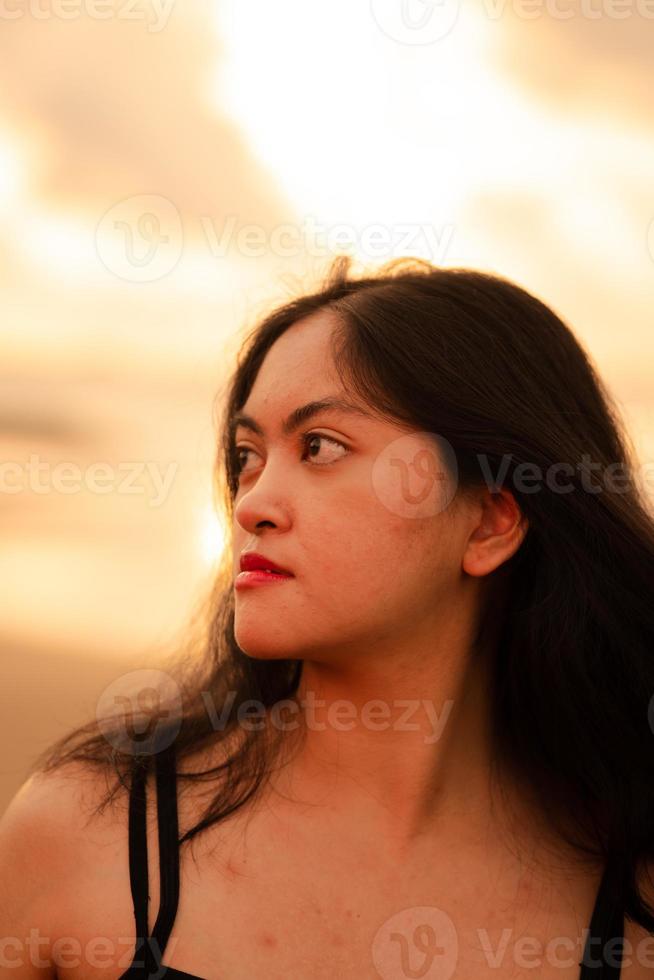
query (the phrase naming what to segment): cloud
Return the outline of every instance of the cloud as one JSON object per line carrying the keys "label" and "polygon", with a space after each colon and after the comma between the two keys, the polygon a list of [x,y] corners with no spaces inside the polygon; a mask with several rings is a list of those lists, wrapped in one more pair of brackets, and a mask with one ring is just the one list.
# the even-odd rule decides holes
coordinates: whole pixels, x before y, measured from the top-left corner
{"label": "cloud", "polygon": [[177,6],[164,29],[151,34],[144,20],[98,19],[83,15],[71,20],[34,18],[26,11],[20,19],[3,21],[0,53],[0,119],[32,146],[30,193],[48,205],[103,214],[114,202],[133,194],[157,193],[169,198],[200,234],[200,214],[220,222],[227,213],[237,213],[243,222],[255,221],[264,227],[276,225],[289,210],[271,175],[253,157],[236,123],[220,117],[209,96],[220,49],[207,17]]}
{"label": "cloud", "polygon": [[[491,59],[506,77],[526,90],[541,103],[551,105],[562,115],[600,116],[617,121],[622,126],[642,127],[651,133],[651,54],[654,41],[654,20],[641,16],[639,1],[635,0],[626,8],[626,19],[616,19],[605,13],[595,18],[582,15],[585,8],[600,13],[603,8],[609,9],[608,0],[587,0],[582,4],[565,3],[549,4],[553,10],[574,10],[574,16],[564,19],[547,12],[548,3],[528,8],[541,11],[542,16],[528,20],[519,15],[523,5],[519,0],[505,5]],[[483,0],[479,9],[487,9]]]}

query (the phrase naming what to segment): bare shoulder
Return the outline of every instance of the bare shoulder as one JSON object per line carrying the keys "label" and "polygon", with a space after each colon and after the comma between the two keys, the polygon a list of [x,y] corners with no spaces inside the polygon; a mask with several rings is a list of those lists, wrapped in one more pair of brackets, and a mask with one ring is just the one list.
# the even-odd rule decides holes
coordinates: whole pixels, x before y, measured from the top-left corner
{"label": "bare shoulder", "polygon": [[[106,807],[101,806],[113,784],[111,773],[80,763],[71,763],[53,771],[34,773],[23,783],[0,820],[0,935],[12,941],[15,955],[11,975],[16,976],[16,966],[21,965],[20,976],[57,976],[52,946],[63,936],[74,938],[84,926],[94,896],[105,895],[110,903],[116,890],[129,915],[129,882],[127,864],[128,793],[122,788]],[[30,935],[36,938],[38,958],[33,947],[27,948],[24,941]],[[39,958],[53,964],[51,973],[38,965]]]}
{"label": "bare shoulder", "polygon": [[[135,914],[130,879],[129,826],[129,779],[123,787],[112,770],[75,762],[50,772],[39,772],[24,782],[0,821],[0,936],[14,944],[12,965],[5,971],[0,961],[0,976],[66,980],[116,980],[128,969],[135,952]],[[146,784],[147,813],[146,818],[148,897],[148,928],[152,930],[159,908],[160,879],[155,774],[151,765]],[[178,780],[179,828],[181,834],[199,820],[215,786],[202,781],[189,783]],[[225,762],[225,747],[214,743],[208,749],[190,754],[178,763],[178,772],[203,772]],[[35,935],[36,954],[49,965],[35,967],[24,937]]]}
{"label": "bare shoulder", "polygon": [[42,894],[47,894],[74,872],[76,863],[71,855],[100,846],[120,827],[123,834],[128,811],[128,793],[123,789],[116,793],[113,802],[101,810],[101,805],[113,784],[110,773],[76,762],[49,772],[40,771],[32,775],[23,783],[0,820],[0,862],[3,871],[2,879],[22,888],[38,887]]}

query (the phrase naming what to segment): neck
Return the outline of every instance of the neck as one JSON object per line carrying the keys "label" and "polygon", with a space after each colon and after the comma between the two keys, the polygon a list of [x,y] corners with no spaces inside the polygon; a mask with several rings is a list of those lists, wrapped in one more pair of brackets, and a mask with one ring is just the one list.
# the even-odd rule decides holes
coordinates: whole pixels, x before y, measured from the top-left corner
{"label": "neck", "polygon": [[304,818],[327,822],[332,832],[362,827],[393,849],[407,852],[424,836],[437,831],[441,839],[479,838],[487,833],[492,808],[490,770],[490,724],[488,694],[488,658],[474,650],[471,630],[452,624],[448,630],[441,630],[435,646],[433,630],[422,642],[414,636],[404,653],[386,651],[379,642],[368,657],[351,657],[348,664],[305,660],[296,698],[303,723],[299,749],[275,776],[274,787],[287,804],[301,811]]}

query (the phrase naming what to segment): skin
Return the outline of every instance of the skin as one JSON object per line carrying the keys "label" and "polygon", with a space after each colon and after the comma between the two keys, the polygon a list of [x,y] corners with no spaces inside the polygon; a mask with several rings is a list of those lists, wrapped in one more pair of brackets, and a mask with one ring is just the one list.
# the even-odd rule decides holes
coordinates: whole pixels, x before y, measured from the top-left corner
{"label": "skin", "polygon": [[[526,524],[510,492],[457,494],[445,481],[435,481],[436,493],[420,501],[418,464],[442,448],[430,437],[377,417],[326,414],[314,417],[292,436],[282,436],[281,422],[292,409],[326,395],[344,395],[329,352],[334,320],[324,311],[294,325],[269,350],[244,409],[264,427],[265,437],[241,428],[235,440],[248,451],[234,511],[234,576],[242,549],[260,551],[292,571],[295,578],[235,592],[235,630],[238,643],[251,658],[302,658],[305,668],[297,700],[323,699],[323,709],[307,708],[307,730],[298,752],[276,770],[260,797],[200,837],[197,848],[182,855],[180,904],[163,963],[203,977],[341,977],[356,980],[400,975],[396,957],[402,939],[418,972],[434,955],[420,951],[415,924],[431,922],[440,947],[456,954],[456,980],[508,980],[529,971],[543,980],[578,980],[580,948],[575,945],[590,919],[602,868],[578,869],[577,855],[549,837],[541,815],[518,786],[508,784],[500,801],[489,793],[487,676],[473,643],[482,606],[489,598],[489,576],[509,559],[524,539]],[[134,928],[127,870],[126,800],[85,822],[106,787],[104,779],[81,773],[34,779],[20,791],[0,824],[0,879],[11,902],[0,900],[0,936],[24,937],[36,926],[48,940],[41,953],[52,960],[54,941],[71,936],[83,947],[104,936],[126,960],[91,969],[88,961],[42,971],[22,960],[21,977],[117,980],[132,957]],[[159,906],[158,847],[153,780],[148,780],[151,923]],[[179,792],[179,824],[183,831],[198,821],[207,799]],[[188,770],[216,765],[223,750],[220,742],[184,762]],[[622,980],[641,980],[652,975],[652,967],[632,955]],[[624,934],[633,952],[646,933],[627,921]],[[339,440],[349,452],[327,442],[301,443],[308,430]],[[408,495],[394,460],[403,459],[414,478]],[[542,945],[534,972],[534,950],[519,950],[523,937]],[[364,713],[372,700],[387,705],[387,716]],[[458,935],[454,947],[441,927],[444,914]],[[568,942],[547,956],[543,952],[551,940]],[[487,952],[501,951],[498,963],[487,959]],[[339,699],[350,707],[329,713]],[[18,974],[0,964],[0,976]]]}
{"label": "skin", "polygon": [[[265,439],[240,426],[235,433],[242,469],[234,513],[234,575],[238,575],[241,550],[257,550],[292,571],[295,577],[276,584],[235,590],[235,636],[242,649],[254,659],[300,658],[305,662],[299,696],[301,703],[312,695],[325,706],[311,709],[313,720],[303,747],[273,783],[282,798],[308,805],[315,818],[347,838],[363,823],[391,855],[407,858],[423,836],[438,830],[442,840],[477,834],[488,818],[488,713],[483,672],[472,656],[474,633],[490,574],[513,555],[526,534],[527,523],[509,490],[493,494],[485,487],[469,496],[452,494],[452,482],[440,483],[435,505],[407,509],[398,467],[389,466],[384,453],[392,443],[409,466],[417,451],[427,452],[443,472],[443,456],[430,436],[380,418],[325,412],[309,420],[296,434],[282,435],[281,423],[291,410],[319,397],[339,396],[355,400],[341,385],[331,354],[334,313],[323,310],[294,324],[268,351],[243,410],[264,428]],[[303,450],[301,434],[311,431],[341,441],[348,451],[316,438]],[[364,706],[375,699],[387,706],[370,722]]]}

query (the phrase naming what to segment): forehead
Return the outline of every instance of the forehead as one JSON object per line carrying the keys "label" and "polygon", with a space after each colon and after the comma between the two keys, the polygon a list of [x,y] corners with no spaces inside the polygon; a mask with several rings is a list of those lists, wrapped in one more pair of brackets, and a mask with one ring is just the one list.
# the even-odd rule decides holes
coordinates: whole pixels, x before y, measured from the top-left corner
{"label": "forehead", "polygon": [[273,344],[263,360],[241,414],[265,417],[277,414],[286,414],[297,407],[314,401],[331,398],[359,404],[362,409],[368,408],[357,399],[350,396],[341,383],[332,355],[332,334],[338,322],[333,312],[322,310],[300,319],[285,331]]}
{"label": "forehead", "polygon": [[260,368],[247,401],[248,407],[280,391],[280,385],[285,390],[293,389],[299,398],[317,390],[335,390],[341,387],[332,357],[332,334],[336,324],[335,314],[326,311],[319,311],[296,322],[278,338],[267,353]]}
{"label": "forehead", "polygon": [[282,419],[282,432],[287,435],[322,411],[339,411],[361,421],[374,419],[374,409],[345,389],[336,371],[331,352],[332,333],[336,324],[335,315],[321,311],[294,323],[271,347],[263,362],[244,406],[231,420],[232,432],[240,425],[260,434],[273,424],[276,415]]}

